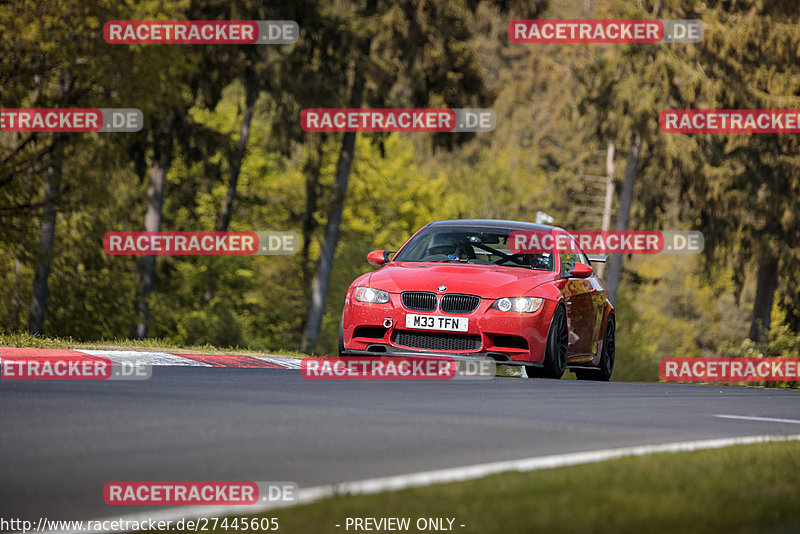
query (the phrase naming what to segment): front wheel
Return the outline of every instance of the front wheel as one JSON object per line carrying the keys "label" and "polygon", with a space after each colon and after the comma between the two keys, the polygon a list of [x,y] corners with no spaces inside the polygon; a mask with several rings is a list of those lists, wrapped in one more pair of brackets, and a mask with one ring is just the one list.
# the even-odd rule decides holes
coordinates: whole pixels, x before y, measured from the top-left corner
{"label": "front wheel", "polygon": [[613,316],[609,316],[606,322],[606,327],[604,332],[603,343],[600,361],[597,369],[575,369],[576,379],[583,380],[609,381],[613,371],[615,355],[615,321]]}
{"label": "front wheel", "polygon": [[537,370],[536,375],[547,378],[560,379],[565,372],[567,360],[569,337],[566,314],[563,306],[558,306],[555,312],[550,326],[550,330],[548,336],[543,367]]}
{"label": "front wheel", "polygon": [[343,356],[345,351],[344,345],[343,322],[343,313],[339,325],[338,348],[338,356]]}

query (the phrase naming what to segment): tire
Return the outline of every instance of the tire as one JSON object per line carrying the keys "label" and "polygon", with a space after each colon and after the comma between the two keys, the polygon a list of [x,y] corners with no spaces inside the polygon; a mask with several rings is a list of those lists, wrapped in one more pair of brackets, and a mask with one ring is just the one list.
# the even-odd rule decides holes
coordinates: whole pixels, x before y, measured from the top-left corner
{"label": "tire", "polygon": [[600,361],[597,369],[576,369],[575,372],[577,380],[609,381],[613,371],[615,356],[615,320],[612,314],[607,320],[603,339],[603,343]]}
{"label": "tire", "polygon": [[541,377],[555,379],[560,379],[563,375],[566,369],[569,338],[569,333],[567,323],[566,313],[563,306],[558,306],[553,316],[548,336],[543,367],[537,370],[536,375]]}
{"label": "tire", "polygon": [[343,313],[340,322],[339,328],[338,345],[338,356],[343,356],[345,351],[344,343],[343,338]]}

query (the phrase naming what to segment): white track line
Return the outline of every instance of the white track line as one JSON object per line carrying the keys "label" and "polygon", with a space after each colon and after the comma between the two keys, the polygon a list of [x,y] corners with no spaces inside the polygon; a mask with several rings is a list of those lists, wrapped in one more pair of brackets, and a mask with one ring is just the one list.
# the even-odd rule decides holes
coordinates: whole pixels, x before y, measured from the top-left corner
{"label": "white track line", "polygon": [[721,448],[731,446],[771,442],[800,441],[800,434],[784,436],[752,436],[703,440],[630,447],[528,458],[516,460],[487,463],[448,469],[444,469],[305,488],[300,489],[298,499],[289,503],[275,503],[245,506],[185,506],[109,518],[104,521],[174,521],[181,519],[196,519],[202,517],[218,517],[235,514],[255,515],[270,510],[300,504],[310,503],[328,497],[338,495],[363,495],[437,484],[466,481],[504,472],[523,472],[592,463],[629,456],[642,456],[656,453],[683,452]]}
{"label": "white track line", "polygon": [[721,414],[713,414],[714,417],[727,419],[742,420],[753,421],[770,422],[779,423],[796,424],[800,424],[800,420],[790,419],[774,418],[770,417],[748,416],[737,415]]}

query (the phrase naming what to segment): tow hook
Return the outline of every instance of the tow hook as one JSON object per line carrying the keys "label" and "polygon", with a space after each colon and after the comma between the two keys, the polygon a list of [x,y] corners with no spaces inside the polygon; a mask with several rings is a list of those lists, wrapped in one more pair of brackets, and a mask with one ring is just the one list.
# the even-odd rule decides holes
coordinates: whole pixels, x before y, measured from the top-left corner
{"label": "tow hook", "polygon": [[384,328],[391,328],[393,322],[391,317],[386,317],[383,324]]}

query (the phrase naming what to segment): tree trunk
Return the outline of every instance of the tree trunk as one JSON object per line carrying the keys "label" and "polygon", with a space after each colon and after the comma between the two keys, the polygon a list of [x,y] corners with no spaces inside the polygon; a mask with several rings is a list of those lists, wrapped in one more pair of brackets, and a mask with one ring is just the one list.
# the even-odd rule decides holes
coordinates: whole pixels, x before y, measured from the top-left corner
{"label": "tree trunk", "polygon": [[312,236],[317,226],[315,219],[315,214],[318,208],[319,198],[319,187],[324,154],[325,134],[321,133],[316,136],[315,141],[316,145],[314,153],[308,156],[304,170],[305,178],[306,200],[302,223],[302,234],[301,265],[304,288],[310,288],[312,275],[310,257],[310,247]]}
{"label": "tree trunk", "polygon": [[[150,232],[160,231],[162,215],[164,187],[167,173],[171,159],[167,140],[157,140],[153,159],[150,166],[148,176],[147,207],[144,222],[144,230]],[[134,328],[132,338],[141,340],[146,338],[148,333],[149,309],[149,297],[152,291],[156,260],[156,255],[143,255],[140,260],[137,280],[140,290],[136,304],[136,310],[138,317],[138,321]]]}
{"label": "tree trunk", "polygon": [[21,266],[21,262],[18,255],[15,252],[13,260],[12,287],[9,297],[9,308],[6,320],[6,330],[9,332],[14,332],[18,330],[19,322],[19,315],[22,305],[19,288],[19,282]]}
{"label": "tree trunk", "polygon": [[[633,200],[633,192],[639,163],[641,147],[641,137],[638,132],[634,131],[631,136],[631,145],[627,160],[623,185],[620,197],[615,229],[619,231],[628,230],[630,213]],[[621,278],[622,266],[622,254],[613,254],[609,257],[607,274],[605,281],[611,303],[616,304],[619,283]]]}
{"label": "tree trunk", "polygon": [[[337,164],[336,176],[329,215],[326,225],[324,238],[321,250],[319,262],[312,286],[311,302],[301,347],[304,352],[313,352],[317,343],[321,328],[337,242],[354,153],[356,133],[351,131],[344,134]],[[360,108],[362,103],[364,84],[364,79],[357,66],[355,73],[351,98],[351,108]]]}
{"label": "tree trunk", "polygon": [[231,167],[226,196],[221,210],[220,217],[217,227],[217,231],[227,231],[232,217],[233,208],[239,179],[243,162],[245,158],[251,129],[251,123],[254,112],[255,103],[258,96],[258,88],[246,83],[245,108],[244,114],[240,128],[240,135],[235,155],[231,162]]}
{"label": "tree trunk", "polygon": [[757,275],[757,286],[749,336],[749,338],[755,342],[764,342],[768,341],[771,321],[771,314],[775,291],[777,286],[778,270],[778,259],[772,255],[761,259]]}
{"label": "tree trunk", "polygon": [[53,156],[53,162],[46,171],[45,192],[42,221],[40,226],[37,259],[34,272],[31,303],[28,321],[28,332],[37,335],[42,334],[45,317],[49,286],[49,277],[51,265],[52,251],[57,213],[57,199],[60,193],[60,185],[62,169],[61,154],[63,150],[63,140],[57,137],[54,141]]}
{"label": "tree trunk", "polygon": [[[605,194],[601,228],[602,232],[610,230],[611,220],[611,215],[613,208],[613,202],[616,176],[615,173],[615,141],[609,140],[607,147],[606,169],[607,173]],[[596,272],[601,279],[605,271],[605,264],[601,263],[597,265]]]}
{"label": "tree trunk", "polygon": [[[230,162],[230,174],[225,198],[221,208],[216,230],[222,232],[228,231],[233,212],[233,207],[237,193],[238,181],[241,173],[241,169],[245,158],[251,130],[251,126],[255,105],[259,92],[257,87],[245,81],[246,87],[244,115],[240,126],[240,134],[236,149]],[[215,269],[212,264],[207,288],[203,293],[202,297],[204,305],[212,300],[216,291],[216,277],[214,273]]]}

